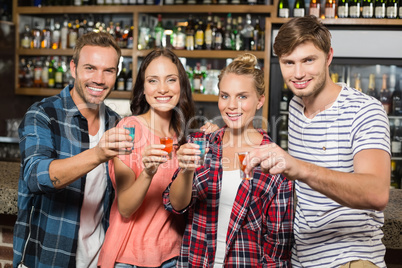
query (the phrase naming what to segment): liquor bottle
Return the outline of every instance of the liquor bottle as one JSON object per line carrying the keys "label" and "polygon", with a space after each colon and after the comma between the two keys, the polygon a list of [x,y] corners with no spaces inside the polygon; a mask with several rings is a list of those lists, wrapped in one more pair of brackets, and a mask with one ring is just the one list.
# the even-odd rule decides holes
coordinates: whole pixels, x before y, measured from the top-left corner
{"label": "liquor bottle", "polygon": [[127,37],[127,48],[133,48],[133,44],[134,46],[133,42],[134,38],[133,40],[134,28],[133,23],[131,23],[129,27],[129,31]]}
{"label": "liquor bottle", "polygon": [[264,39],[265,35],[260,26],[260,22],[259,18],[256,18],[254,30],[253,37],[253,43],[252,50],[255,51],[262,51],[264,46]]}
{"label": "liquor bottle", "polygon": [[105,5],[113,5],[114,3],[114,1],[112,0],[105,0]]}
{"label": "liquor bottle", "polygon": [[52,49],[58,49],[60,48],[61,34],[61,30],[60,28],[61,26],[59,22],[55,22],[54,27],[54,29],[52,35],[52,46],[51,44]]}
{"label": "liquor bottle", "polygon": [[63,83],[64,71],[62,66],[61,61],[57,61],[57,67],[55,73],[55,88],[61,89],[62,87],[63,89]]}
{"label": "liquor bottle", "polygon": [[115,90],[122,91],[124,91],[126,88],[126,67],[123,67],[118,76],[116,80],[116,83]]}
{"label": "liquor bottle", "polygon": [[188,23],[185,30],[186,36],[186,50],[194,50],[195,39],[194,23],[192,15],[190,14],[189,16]]}
{"label": "liquor bottle", "polygon": [[[320,0],[312,0],[310,1],[309,10],[309,15],[313,15],[320,19],[321,15],[321,4]],[[339,0],[341,1],[343,0]]]}
{"label": "liquor bottle", "polygon": [[204,48],[204,34],[203,23],[202,19],[200,19],[197,24],[195,30],[195,38],[194,49],[199,50],[200,50]]}
{"label": "liquor bottle", "polygon": [[374,14],[375,12],[375,18],[385,18],[386,16],[386,0],[375,0],[375,9]]}
{"label": "liquor bottle", "polygon": [[357,73],[355,77],[355,84],[354,88],[359,91],[362,92],[361,84],[360,73]]}
{"label": "liquor bottle", "polygon": [[289,18],[290,14],[289,4],[288,0],[279,0],[278,7],[278,9],[277,16],[283,18]]}
{"label": "liquor bottle", "polygon": [[32,39],[31,32],[30,28],[28,24],[27,23],[24,27],[24,30],[22,34],[21,35],[20,40],[20,44],[21,48],[23,48],[27,49],[31,47],[31,43]]}
{"label": "liquor bottle", "polygon": [[32,30],[32,35],[31,48],[33,48],[37,49],[41,48],[42,31],[39,29],[39,25],[38,22],[35,22],[35,25],[33,29]]}
{"label": "liquor bottle", "polygon": [[232,50],[232,20],[231,13],[228,13],[226,20],[226,22],[224,34],[224,41],[223,39],[224,45],[224,49],[227,50]]}
{"label": "liquor bottle", "polygon": [[99,5],[104,5],[105,4],[105,0],[96,0],[96,4]]}
{"label": "liquor bottle", "polygon": [[382,86],[379,97],[381,102],[382,103],[387,114],[390,114],[391,108],[391,99],[390,92],[387,86],[387,76],[388,75],[384,74],[382,80]]}
{"label": "liquor bottle", "polygon": [[280,110],[281,111],[286,111],[287,113],[289,106],[289,104],[293,94],[292,93],[288,88],[286,83],[284,83],[283,86],[281,93]]}
{"label": "liquor bottle", "polygon": [[293,17],[304,17],[306,13],[305,8],[305,4],[304,0],[295,0],[293,11]]}
{"label": "liquor bottle", "polygon": [[56,70],[54,66],[54,59],[53,59],[49,61],[48,74],[48,87],[51,88],[55,88],[55,76]]}
{"label": "liquor bottle", "polygon": [[60,48],[62,49],[66,49],[68,45],[68,31],[69,33],[68,25],[68,21],[66,17],[63,23],[63,24],[63,25],[60,31]]}
{"label": "liquor bottle", "polygon": [[393,157],[398,157],[402,156],[402,128],[400,125],[400,119],[398,118],[396,118],[394,122],[394,131],[392,136],[391,147],[391,152]]}
{"label": "liquor bottle", "polygon": [[68,48],[73,48],[75,47],[78,36],[78,30],[75,26],[74,28],[75,24],[73,22],[69,22],[68,25],[69,29],[68,34]]}
{"label": "liquor bottle", "polygon": [[395,89],[392,95],[392,114],[398,116],[402,115],[402,92],[400,86],[400,80],[397,80],[395,84]]}
{"label": "liquor bottle", "polygon": [[164,30],[162,22],[162,15],[160,14],[158,14],[158,21],[155,27],[155,46],[158,48],[162,48],[163,46],[162,41],[164,37]]}
{"label": "liquor bottle", "polygon": [[218,19],[217,25],[217,29],[215,33],[214,40],[213,44],[214,43],[215,44],[214,49],[217,50],[222,50],[224,47],[224,43],[223,45],[224,39],[224,33],[222,27],[222,22],[219,20]]}
{"label": "liquor bottle", "polygon": [[82,4],[82,0],[74,0],[74,5],[77,6],[81,6]]}
{"label": "liquor bottle", "polygon": [[203,76],[200,68],[200,64],[198,61],[196,64],[196,68],[194,69],[193,76],[193,86],[194,90],[193,92],[198,94],[202,94],[203,92]]}
{"label": "liquor bottle", "polygon": [[373,73],[369,75],[369,80],[368,89],[366,93],[366,94],[375,98],[378,99],[378,97],[375,86],[375,73],[374,75]]}
{"label": "liquor bottle", "polygon": [[360,0],[350,0],[349,13],[349,17],[354,18],[359,18],[361,14],[360,13],[361,4]]}
{"label": "liquor bottle", "polygon": [[288,123],[287,116],[282,114],[280,122],[281,121],[279,129],[279,145],[283,150],[287,151],[288,149]]}
{"label": "liquor bottle", "polygon": [[347,18],[349,15],[349,0],[338,0],[338,11],[337,9],[338,18]]}
{"label": "liquor bottle", "polygon": [[120,23],[118,22],[116,22],[115,35],[115,39],[117,43],[120,48],[126,48],[127,45],[125,41],[124,42],[123,34]]}
{"label": "liquor bottle", "polygon": [[244,46],[242,37],[243,25],[243,21],[241,16],[238,16],[237,21],[237,26],[236,33],[233,40],[235,41],[235,50],[238,51],[244,50]]}
{"label": "liquor bottle", "polygon": [[137,4],[137,0],[129,0],[128,4],[129,2],[129,5],[136,5]]}
{"label": "liquor bottle", "polygon": [[42,86],[43,88],[47,88],[48,87],[49,75],[49,67],[50,63],[49,58],[46,58],[42,68],[41,81],[42,79]]}
{"label": "liquor bottle", "polygon": [[212,32],[212,17],[210,13],[209,14],[207,18],[207,23],[204,34],[205,45],[205,49],[209,50],[212,49],[212,41],[213,43],[212,37],[213,39]]}
{"label": "liquor bottle", "polygon": [[181,23],[177,22],[176,21],[176,25],[174,28],[173,32],[172,45],[174,49],[178,49],[180,50],[185,49],[186,43],[186,36],[183,25]]}
{"label": "liquor bottle", "polygon": [[38,59],[35,63],[34,70],[34,77],[33,86],[36,87],[41,87],[42,85],[42,62],[39,60]]}
{"label": "liquor bottle", "polygon": [[326,0],[325,7],[325,18],[335,18],[336,12],[336,0]]}
{"label": "liquor bottle", "polygon": [[390,188],[393,189],[400,189],[401,187],[401,179],[398,173],[397,168],[396,162],[395,160],[391,160],[391,173]]}
{"label": "liquor bottle", "polygon": [[386,17],[389,19],[396,19],[398,14],[398,0],[387,0]]}
{"label": "liquor bottle", "polygon": [[362,17],[365,18],[373,18],[374,16],[374,0],[363,0],[363,2],[362,7],[363,5],[362,12]]}
{"label": "liquor bottle", "polygon": [[246,14],[246,23],[243,28],[241,32],[241,34],[243,42],[243,50],[252,50],[253,45],[254,41],[254,27],[252,24],[251,16],[250,14]]}
{"label": "liquor bottle", "polygon": [[147,17],[143,15],[139,26],[138,43],[137,48],[138,46],[138,50],[142,50],[150,48],[149,47],[149,43],[150,29],[146,21]]}
{"label": "liquor bottle", "polygon": [[130,62],[129,65],[129,69],[126,75],[126,86],[125,90],[128,91],[132,91],[133,87],[133,81],[132,66],[132,62]]}

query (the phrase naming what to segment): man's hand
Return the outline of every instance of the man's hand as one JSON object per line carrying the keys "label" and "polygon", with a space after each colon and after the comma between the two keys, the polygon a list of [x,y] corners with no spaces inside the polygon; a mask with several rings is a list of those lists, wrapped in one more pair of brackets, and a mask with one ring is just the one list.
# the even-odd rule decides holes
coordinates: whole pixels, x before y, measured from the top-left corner
{"label": "man's hand", "polygon": [[98,144],[95,148],[97,150],[97,154],[100,159],[100,162],[105,162],[120,154],[130,154],[133,146],[133,142],[131,137],[129,135],[129,131],[123,128],[114,127],[105,132],[100,140]]}

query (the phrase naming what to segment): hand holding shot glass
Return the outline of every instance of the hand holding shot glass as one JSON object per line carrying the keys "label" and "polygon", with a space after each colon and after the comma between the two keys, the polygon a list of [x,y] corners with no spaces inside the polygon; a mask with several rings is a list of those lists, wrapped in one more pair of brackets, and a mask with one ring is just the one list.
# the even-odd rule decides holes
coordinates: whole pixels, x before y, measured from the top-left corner
{"label": "hand holding shot glass", "polygon": [[199,163],[202,167],[203,166],[205,162],[206,150],[208,147],[207,141],[205,137],[200,137],[202,138],[193,138],[193,143],[199,145],[199,149],[201,152],[202,153],[198,156],[200,157]]}
{"label": "hand holding shot glass", "polygon": [[160,138],[160,143],[166,146],[164,147],[166,148],[162,149],[168,153],[167,159],[172,159],[173,142],[173,138],[169,137],[162,137],[164,138]]}
{"label": "hand holding shot glass", "polygon": [[129,135],[132,139],[133,144],[132,145],[131,150],[135,149],[134,148],[134,144],[135,132],[135,126],[123,125],[123,128],[129,131]]}
{"label": "hand holding shot glass", "polygon": [[249,153],[250,152],[238,152],[236,153],[237,157],[240,167],[240,175],[242,179],[247,180],[251,180],[252,178],[253,177],[249,174],[247,174],[245,173],[246,165],[243,164],[243,161],[245,158]]}

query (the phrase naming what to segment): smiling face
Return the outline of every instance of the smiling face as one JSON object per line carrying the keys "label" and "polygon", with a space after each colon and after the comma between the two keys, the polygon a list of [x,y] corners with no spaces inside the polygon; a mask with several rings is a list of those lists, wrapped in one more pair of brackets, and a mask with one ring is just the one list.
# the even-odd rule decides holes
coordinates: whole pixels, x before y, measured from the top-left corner
{"label": "smiling face", "polygon": [[282,74],[285,82],[294,94],[299,97],[314,97],[324,90],[329,78],[329,66],[331,62],[333,54],[332,48],[327,56],[323,51],[318,49],[312,42],[306,42],[299,45],[289,54],[281,56],[279,61]]}
{"label": "smiling face", "polygon": [[87,45],[82,48],[77,66],[72,60],[70,63],[70,67],[72,75],[75,78],[74,87],[71,93],[73,99],[77,106],[80,104],[94,104],[98,105],[109,95],[113,88],[115,83],[117,73],[118,57],[116,50],[111,47],[89,46]]}
{"label": "smiling face", "polygon": [[145,70],[144,93],[146,100],[153,110],[157,112],[171,112],[174,107],[178,104],[180,96],[180,82],[178,70],[176,66],[168,57],[160,56],[152,61]]}
{"label": "smiling face", "polygon": [[252,121],[257,110],[262,107],[266,96],[259,96],[256,90],[253,77],[250,75],[238,75],[233,73],[229,73],[223,76],[219,84],[220,89],[218,105],[222,117],[227,126],[232,129],[239,130],[247,128],[253,128]]}

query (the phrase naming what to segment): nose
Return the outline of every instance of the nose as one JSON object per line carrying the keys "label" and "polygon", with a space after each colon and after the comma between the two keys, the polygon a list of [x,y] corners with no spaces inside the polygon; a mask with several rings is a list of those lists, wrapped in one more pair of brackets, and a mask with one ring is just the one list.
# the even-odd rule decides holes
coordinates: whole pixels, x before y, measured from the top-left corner
{"label": "nose", "polygon": [[103,84],[105,83],[104,74],[100,69],[99,71],[95,72],[93,76],[93,82],[97,84]]}
{"label": "nose", "polygon": [[304,77],[305,75],[305,74],[302,64],[295,64],[295,70],[294,75],[296,79],[300,79]]}
{"label": "nose", "polygon": [[236,110],[240,105],[241,104],[237,98],[230,98],[228,107],[229,109]]}
{"label": "nose", "polygon": [[165,82],[161,82],[159,88],[158,87],[158,92],[161,94],[165,94],[170,91],[169,90],[168,86]]}

